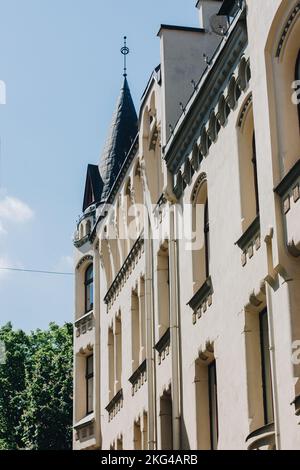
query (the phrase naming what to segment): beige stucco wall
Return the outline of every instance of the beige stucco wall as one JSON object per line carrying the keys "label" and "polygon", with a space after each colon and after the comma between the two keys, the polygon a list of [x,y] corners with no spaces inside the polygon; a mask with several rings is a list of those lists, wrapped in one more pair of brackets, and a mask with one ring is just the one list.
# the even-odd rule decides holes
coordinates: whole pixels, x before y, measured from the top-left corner
{"label": "beige stucco wall", "polygon": [[[94,355],[94,413],[90,418],[95,425],[93,438],[87,440],[74,438],[74,448],[96,448],[109,449],[123,439],[123,449],[132,449],[134,445],[134,424],[147,413],[147,447],[161,449],[161,397],[171,390],[173,401],[173,448],[191,449],[206,448],[209,430],[196,419],[200,406],[208,408],[204,395],[200,404],[196,392],[197,373],[196,362],[205,354],[216,359],[218,394],[219,434],[218,449],[247,449],[247,436],[263,426],[259,354],[258,314],[267,305],[269,320],[275,427],[275,441],[277,449],[299,449],[299,419],[291,402],[300,394],[299,366],[292,364],[292,342],[300,338],[300,260],[288,252],[287,245],[292,239],[298,248],[300,239],[299,208],[300,201],[291,202],[291,209],[284,215],[283,199],[273,191],[296,162],[295,155],[287,148],[288,159],[281,153],[286,137],[279,118],[278,87],[274,73],[280,65],[274,53],[286,21],[297,2],[292,0],[248,0],[247,22],[249,43],[243,54],[247,61],[250,57],[251,79],[198,169],[192,176],[178,202],[181,207],[191,204],[199,178],[206,173],[210,228],[210,274],[213,285],[213,292],[199,318],[188,304],[195,293],[194,254],[178,236],[179,215],[169,217],[168,212],[175,199],[171,186],[172,178],[161,155],[160,140],[166,138],[167,124],[165,117],[175,106],[174,94],[182,76],[176,85],[166,83],[160,86],[154,79],[144,100],[140,114],[139,148],[128,170],[108,217],[98,225],[96,238],[75,249],[76,286],[75,291],[75,321],[83,317],[83,270],[93,258],[95,273],[95,296],[93,314],[93,328],[74,339],[74,426],[82,429],[81,420],[85,419],[85,404],[84,356],[92,351]],[[252,93],[252,102],[246,110],[253,115],[256,140],[260,218],[259,241],[245,261],[242,251],[236,244],[251,222],[252,207],[248,222],[244,218],[244,205],[252,205],[253,190],[245,187],[241,175],[245,150],[241,150],[239,122],[243,108]],[[149,232],[149,217],[152,217],[152,242],[146,242],[135,252],[132,242],[117,240],[106,243],[104,233],[110,233],[108,219],[114,222],[119,231],[123,219],[115,214],[128,195],[132,204],[143,201],[149,212],[140,227],[146,236]],[[147,378],[133,394],[129,379],[133,373],[132,352],[131,296],[133,291],[139,291],[142,278],[146,292],[141,301],[143,306]],[[123,398],[114,417],[110,419],[106,408],[112,398],[109,394],[109,373],[108,330],[115,327],[117,317],[122,321],[121,383],[115,384],[114,393],[123,388]],[[177,48],[179,56],[184,51],[193,71],[195,57],[185,49],[202,33],[186,33],[173,31],[161,32],[161,55],[163,78],[176,81],[176,67],[167,73],[170,66],[166,56],[169,40],[183,41],[182,47]],[[170,347],[165,347],[161,357],[154,349],[166,328],[160,324],[162,304],[170,306]],[[168,289],[161,290],[159,256],[165,246],[168,239],[170,297],[167,303]],[[104,299],[112,282],[128,256],[129,262],[122,272],[122,278],[108,306]],[[159,140],[150,147],[154,130]],[[166,86],[172,89],[166,104]],[[293,121],[293,108],[287,107],[287,111]],[[150,207],[163,194],[159,205]],[[186,223],[192,224],[191,216],[187,216]],[[294,136],[294,149],[299,136]],[[112,273],[108,282],[107,274],[111,269]],[[238,65],[233,75],[238,77]],[[295,27],[300,25],[299,15]]]}

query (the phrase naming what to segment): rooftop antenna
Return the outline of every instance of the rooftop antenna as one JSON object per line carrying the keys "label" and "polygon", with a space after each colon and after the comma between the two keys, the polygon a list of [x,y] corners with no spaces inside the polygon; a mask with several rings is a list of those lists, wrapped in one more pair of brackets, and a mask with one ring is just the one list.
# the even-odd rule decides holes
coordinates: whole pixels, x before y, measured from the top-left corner
{"label": "rooftop antenna", "polygon": [[124,59],[124,71],[123,75],[125,79],[127,76],[127,55],[128,55],[130,51],[128,47],[127,46],[127,38],[128,37],[124,36],[124,45],[121,49],[121,54],[123,55]]}

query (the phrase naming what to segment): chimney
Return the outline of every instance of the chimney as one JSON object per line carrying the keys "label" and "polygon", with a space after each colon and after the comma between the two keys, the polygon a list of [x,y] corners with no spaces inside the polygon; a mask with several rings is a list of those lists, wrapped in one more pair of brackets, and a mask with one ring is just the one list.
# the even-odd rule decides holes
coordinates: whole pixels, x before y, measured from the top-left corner
{"label": "chimney", "polygon": [[220,9],[222,4],[222,0],[198,0],[196,6],[199,10],[199,14],[200,28],[210,31],[211,31],[210,19],[213,15],[218,13]]}

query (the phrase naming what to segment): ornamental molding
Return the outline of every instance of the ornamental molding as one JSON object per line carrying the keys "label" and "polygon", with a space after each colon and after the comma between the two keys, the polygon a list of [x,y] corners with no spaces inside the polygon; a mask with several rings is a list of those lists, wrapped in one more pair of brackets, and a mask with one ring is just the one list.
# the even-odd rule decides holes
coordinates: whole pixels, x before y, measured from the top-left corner
{"label": "ornamental molding", "polygon": [[283,28],[282,33],[280,37],[276,51],[276,57],[279,58],[283,49],[284,44],[291,29],[296,19],[299,15],[300,11],[300,1],[298,1],[296,5],[290,14]]}
{"label": "ornamental molding", "polygon": [[93,261],[93,256],[91,255],[85,255],[85,256],[81,258],[76,267],[76,270],[79,270],[82,265],[83,264],[87,262],[88,261]]}
{"label": "ornamental molding", "polygon": [[[242,57],[237,76],[233,74],[227,87],[227,91],[222,93],[218,100],[218,103],[211,101],[210,106],[206,114],[205,120],[198,119],[198,126],[200,133],[189,137],[191,142],[186,141],[181,145],[181,149],[172,161],[167,162],[169,169],[175,176],[174,193],[179,200],[187,185],[189,185],[192,179],[192,174],[198,171],[204,158],[208,156],[211,148],[217,140],[218,134],[222,128],[227,126],[229,114],[237,108],[239,100],[248,87],[251,76],[250,67],[250,60]],[[242,125],[242,121],[252,101],[252,93],[244,105],[238,122]],[[185,156],[183,160],[181,156],[184,149]],[[202,116],[200,110],[198,115]],[[190,158],[186,156],[191,154]],[[181,164],[179,168],[177,164]]]}
{"label": "ornamental molding", "polygon": [[[241,94],[246,91],[251,77],[250,66],[250,61],[244,57],[244,51],[248,42],[245,21],[238,21],[224,45],[216,53],[214,65],[209,68],[201,79],[196,94],[186,108],[186,113],[180,118],[172,136],[166,146],[165,151],[165,159],[168,169],[175,177],[175,185],[174,192],[177,198],[181,196],[187,184],[183,176],[185,163],[189,155],[193,154],[190,164],[193,171],[197,171],[203,158],[208,155],[210,147],[216,140],[221,128],[226,126],[230,112],[236,108]],[[195,150],[195,141],[198,145]]]}
{"label": "ornamental molding", "polygon": [[203,173],[201,173],[196,182],[194,186],[194,188],[192,192],[191,201],[192,204],[195,204],[197,199],[200,188],[201,188],[205,181],[207,181],[207,175],[204,171]]}
{"label": "ornamental molding", "polygon": [[251,107],[253,100],[253,98],[252,93],[250,93],[243,106],[238,119],[238,127],[241,128],[243,127],[246,115],[247,115],[249,110]]}

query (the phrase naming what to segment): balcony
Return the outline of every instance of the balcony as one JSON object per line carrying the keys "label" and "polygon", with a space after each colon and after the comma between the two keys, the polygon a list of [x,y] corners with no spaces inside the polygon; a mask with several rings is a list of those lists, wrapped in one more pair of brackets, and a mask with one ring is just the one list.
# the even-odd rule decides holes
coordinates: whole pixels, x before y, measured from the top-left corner
{"label": "balcony", "polygon": [[188,305],[192,308],[193,312],[193,324],[196,324],[198,318],[199,320],[202,316],[212,304],[213,287],[211,277],[208,277],[200,288],[188,303]]}
{"label": "balcony", "polygon": [[77,227],[73,239],[73,243],[76,248],[79,248],[88,242],[91,234],[92,228],[96,221],[96,206],[94,205],[89,207],[86,211],[80,218],[77,223]]}
{"label": "balcony", "polygon": [[94,314],[92,310],[75,321],[75,335],[76,339],[75,344],[75,352],[78,353],[85,354],[86,350],[91,350],[93,346],[94,342],[94,329],[95,323]]}
{"label": "balcony", "polygon": [[156,343],[155,348],[158,353],[158,364],[160,365],[163,360],[169,355],[170,349],[170,329],[169,327],[163,336],[162,336],[160,340]]}
{"label": "balcony", "polygon": [[75,443],[74,448],[79,450],[80,449],[85,449],[94,447],[96,442],[95,435],[95,418],[94,413],[91,414],[84,417],[84,418],[74,425],[75,437]]}
{"label": "balcony", "polygon": [[275,430],[274,423],[271,423],[260,428],[253,432],[247,437],[246,441],[248,450],[276,450],[275,439]]}
{"label": "balcony", "polygon": [[129,379],[129,381],[132,385],[132,396],[134,396],[137,391],[142,387],[147,380],[147,369],[146,358],[132,375]]}
{"label": "balcony", "polygon": [[123,391],[121,388],[106,407],[105,409],[106,409],[109,415],[109,422],[118,414],[123,407]]}

